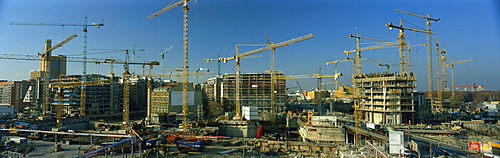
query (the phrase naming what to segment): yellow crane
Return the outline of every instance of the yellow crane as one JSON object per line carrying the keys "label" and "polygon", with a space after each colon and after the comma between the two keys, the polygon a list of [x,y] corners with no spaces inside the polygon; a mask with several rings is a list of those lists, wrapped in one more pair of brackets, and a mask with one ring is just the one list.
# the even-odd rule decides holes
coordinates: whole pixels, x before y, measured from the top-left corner
{"label": "yellow crane", "polygon": [[[128,129],[129,121],[129,110],[130,82],[130,76],[129,67],[127,67],[131,64],[147,65],[151,66],[150,67],[154,65],[160,65],[159,61],[155,61],[140,63],[127,62],[127,61],[124,62],[118,61],[114,59],[106,59],[105,63],[113,63],[124,64],[123,83],[123,108],[122,119],[123,129],[127,130]],[[128,55],[129,50],[125,50],[125,51]],[[129,58],[125,59],[128,60],[128,59]]]}
{"label": "yellow crane", "polygon": [[415,28],[407,27],[403,26],[403,19],[400,19],[400,24],[401,25],[397,26],[391,23],[385,25],[391,29],[395,28],[400,30],[398,37],[398,45],[400,53],[400,73],[406,72],[405,67],[406,67],[405,57],[404,51],[405,51],[407,47],[405,39],[406,38],[405,35],[404,30],[408,30],[416,32],[428,33],[433,34],[437,34],[436,32],[419,29]]}
{"label": "yellow crane", "polygon": [[[378,41],[384,41],[386,40],[374,38],[368,37],[359,36],[359,32],[357,32],[356,35],[351,35],[353,34],[347,35],[347,37],[356,39],[356,50],[353,51],[356,52],[355,62],[356,66],[356,73],[357,74],[353,75],[353,80],[354,78],[354,76],[360,76],[362,72],[361,71],[361,61],[360,63],[361,56],[361,52],[362,50],[360,46],[361,46],[361,42],[360,39],[368,39]],[[372,49],[387,47],[385,46],[388,45],[392,45],[392,43],[388,42],[390,43],[385,43],[385,45],[376,46],[373,48],[369,48]],[[349,51],[344,51],[345,54],[349,54]],[[354,72],[352,73],[354,74]]]}
{"label": "yellow crane", "polygon": [[439,51],[440,47],[439,48],[438,37],[434,37],[436,38],[436,59],[437,79],[437,98],[436,102],[437,106],[437,111],[439,112],[443,112],[443,101],[444,103],[443,96],[443,92],[445,87],[446,79],[446,69],[444,64],[446,63],[446,59],[445,55],[446,51],[444,48],[441,48],[441,51]]}
{"label": "yellow crane", "polygon": [[378,64],[376,65],[380,67],[385,66],[386,68],[386,73],[389,73],[390,71],[390,66],[399,66],[395,64]]}
{"label": "yellow crane", "polygon": [[409,72],[413,73],[412,72],[411,66],[413,66],[411,62],[411,47],[423,46],[427,46],[427,44],[426,44],[410,45],[410,41],[407,41],[408,45],[407,46],[408,50],[407,48],[407,66],[406,64],[408,72]]}
{"label": "yellow crane", "polygon": [[[428,30],[424,30],[415,28],[407,27],[403,26],[402,23],[403,20],[401,18],[400,23],[400,25],[399,26],[393,25],[391,22],[385,25],[391,29],[394,28],[396,28],[400,30],[399,37],[398,35],[400,42],[401,40],[400,49],[400,56],[402,53],[401,51],[405,49],[404,48],[405,44],[403,44],[404,40],[404,30],[408,30],[416,32],[427,33],[428,35],[428,39],[427,43],[428,49],[430,45],[430,36],[431,34],[435,34],[437,35],[438,33],[431,31],[429,27]],[[429,85],[428,89],[429,93],[429,97],[431,101],[431,105],[434,107],[432,109],[435,114],[436,111],[433,102],[433,88],[432,68],[432,62],[430,66],[428,62],[429,69],[428,67],[428,71],[432,73],[430,74],[428,74],[428,79]],[[401,55],[400,57],[400,64],[404,64],[404,59],[401,58]],[[428,61],[431,60],[429,54],[429,50],[428,51]],[[400,72],[402,73],[404,69],[405,68],[400,68]],[[428,26],[430,27],[430,22]]]}
{"label": "yellow crane", "polygon": [[181,0],[171,5],[169,5],[159,11],[148,16],[146,19],[150,19],[159,15],[184,3],[183,8],[183,27],[184,25],[183,32],[183,60],[184,64],[183,69],[182,90],[182,106],[183,124],[183,129],[186,131],[188,128],[188,115],[189,111],[188,104],[188,84],[189,80],[188,75],[188,71],[187,71],[189,67],[188,64],[188,16],[189,10],[188,3],[186,3],[190,0]]}
{"label": "yellow crane", "polygon": [[429,13],[426,13],[426,16],[421,15],[405,11],[397,9],[394,10],[396,11],[410,15],[426,19],[426,27],[427,27],[426,31],[427,47],[427,56],[428,76],[428,91],[429,91],[428,95],[431,101],[433,100],[433,80],[432,55],[432,46],[431,35],[432,37],[431,28],[431,21],[432,21],[436,22],[440,20],[439,18],[431,18]]}
{"label": "yellow crane", "polygon": [[452,86],[451,84],[452,90],[452,98],[456,97],[455,96],[455,90],[454,85],[455,87],[454,71],[454,65],[468,62],[472,61],[477,60],[477,58],[473,58],[473,59],[464,60],[455,62],[451,62],[448,64],[443,64],[447,67],[450,67],[451,69],[451,78]]}
{"label": "yellow crane", "polygon": [[[275,43],[271,43],[267,46],[256,49],[239,54],[239,45],[236,45],[236,55],[232,57],[222,58],[215,59],[226,62],[232,60],[236,60],[236,94],[236,117],[240,117],[241,115],[241,105],[240,94],[241,96],[240,87],[240,58],[254,54],[265,51],[275,49],[279,47],[287,46],[291,44],[309,39],[314,38],[314,34],[308,34],[302,36],[285,41],[279,43],[273,44]],[[206,61],[214,61],[214,59],[203,59]],[[274,105],[276,104],[271,101],[272,106],[276,106]],[[275,111],[275,107],[271,107],[273,111],[274,109]],[[274,63],[274,60],[270,62]],[[275,80],[275,77],[274,79],[271,80]],[[275,85],[270,85],[273,86]]]}
{"label": "yellow crane", "polygon": [[68,37],[59,43],[52,47],[51,44],[51,40],[47,38],[45,45],[45,49],[44,53],[39,54],[39,59],[43,63],[39,64],[41,65],[40,70],[42,73],[42,100],[41,109],[42,115],[47,115],[48,109],[49,111],[50,101],[49,83],[51,71],[50,73],[51,65],[50,66],[51,57],[51,51],[56,49],[62,46],[66,43],[78,36],[76,34],[72,34],[72,35]]}
{"label": "yellow crane", "polygon": [[[339,74],[337,65],[339,62],[349,62],[349,61],[353,62],[355,60],[351,60],[350,58],[346,58],[342,60],[336,60],[331,62],[327,62],[326,65],[333,64],[334,64],[334,74],[338,74],[339,77],[342,76],[342,73]],[[339,88],[338,81],[338,77],[334,78],[335,82],[334,81],[335,85],[335,90],[338,90]],[[326,84],[325,85],[326,87]]]}
{"label": "yellow crane", "polygon": [[[99,28],[105,24],[99,23],[94,23],[88,24],[87,22],[87,18],[85,15],[84,19],[84,23],[83,24],[79,23],[63,23],[43,22],[11,22],[11,25],[27,25],[46,26],[82,26],[83,28],[83,45],[82,49],[83,57],[82,63],[83,61],[83,66],[82,70],[83,76],[83,80],[86,81],[86,76],[87,62],[86,57],[87,59],[87,30],[88,26],[94,26],[97,28]],[[82,91],[85,91],[86,86],[82,86]],[[83,95],[82,98],[84,97]]]}
{"label": "yellow crane", "polygon": [[[217,61],[218,63],[218,68],[217,75],[220,76],[221,74],[221,61],[222,61],[219,53],[218,56],[216,59],[203,59],[207,62],[212,61]],[[263,56],[261,55],[252,55],[243,57],[239,58],[241,59],[247,59],[256,58],[260,58]],[[237,44],[240,46],[267,46],[267,44]]]}

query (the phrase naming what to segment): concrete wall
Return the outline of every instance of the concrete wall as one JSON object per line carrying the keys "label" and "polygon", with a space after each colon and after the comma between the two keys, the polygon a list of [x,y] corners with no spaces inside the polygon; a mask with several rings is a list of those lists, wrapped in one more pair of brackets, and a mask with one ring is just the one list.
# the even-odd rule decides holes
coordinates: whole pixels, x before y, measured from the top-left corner
{"label": "concrete wall", "polygon": [[258,124],[257,122],[237,121],[233,121],[229,120],[231,121],[221,121],[219,127],[219,134],[221,135],[233,137],[255,138],[256,134],[257,134]]}

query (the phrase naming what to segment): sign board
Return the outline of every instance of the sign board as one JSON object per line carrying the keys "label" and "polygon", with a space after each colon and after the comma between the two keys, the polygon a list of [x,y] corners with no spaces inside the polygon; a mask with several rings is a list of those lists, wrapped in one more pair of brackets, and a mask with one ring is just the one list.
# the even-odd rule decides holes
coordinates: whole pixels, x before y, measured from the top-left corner
{"label": "sign board", "polygon": [[469,141],[469,149],[477,151],[480,151],[481,145],[481,143],[479,142]]}
{"label": "sign board", "polygon": [[484,143],[481,145],[481,151],[485,153],[492,153],[492,146],[490,144]]}
{"label": "sign board", "polygon": [[389,131],[389,144],[401,144],[401,146],[404,142],[404,135],[403,131]]}

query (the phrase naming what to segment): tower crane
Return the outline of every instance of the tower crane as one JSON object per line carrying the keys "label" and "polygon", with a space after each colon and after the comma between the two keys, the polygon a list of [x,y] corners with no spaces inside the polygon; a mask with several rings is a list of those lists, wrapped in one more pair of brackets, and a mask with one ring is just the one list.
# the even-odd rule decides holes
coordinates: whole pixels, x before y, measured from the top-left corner
{"label": "tower crane", "polygon": [[[265,51],[274,49],[280,47],[287,46],[291,44],[309,39],[314,38],[314,34],[308,34],[302,36],[285,41],[276,44],[272,43],[267,46],[256,49],[239,54],[239,45],[236,45],[236,55],[232,57],[222,58],[216,59],[225,62],[232,60],[236,60],[236,113],[236,117],[240,117],[241,115],[241,107],[240,94],[241,96],[240,87],[240,58],[250,55]],[[203,59],[206,61],[214,61],[214,59]],[[272,109],[276,109],[273,106]]]}
{"label": "tower crane", "polygon": [[[446,67],[450,67],[451,69],[451,83],[452,83],[451,87],[455,87],[454,70],[454,65],[468,62],[472,61],[477,60],[477,58],[473,58],[473,59],[464,60],[455,62],[450,62],[449,64],[445,64]],[[455,88],[452,88],[452,98],[455,98]]]}
{"label": "tower crane", "polygon": [[403,65],[401,66],[400,67],[400,71],[401,73],[406,71],[405,69],[404,52],[407,46],[406,45],[404,30],[410,30],[410,31],[426,33],[431,34],[435,34],[437,35],[438,33],[431,31],[414,28],[408,27],[403,26],[402,21],[403,23],[403,19],[400,19],[400,24],[401,25],[397,26],[391,23],[385,25],[391,29],[395,28],[400,30],[400,32],[398,36],[398,44],[400,52],[400,65]]}
{"label": "tower crane", "polygon": [[[345,62],[354,61],[352,60],[351,60],[348,58],[341,60],[336,60],[331,62],[327,62],[326,65],[333,64],[334,64],[334,74],[338,74],[339,73],[337,68],[337,64],[340,62]],[[336,77],[335,79],[334,77],[335,83],[335,90],[338,90],[339,88],[338,81],[338,77]],[[342,76],[342,72],[341,74],[340,72],[339,77]]]}
{"label": "tower crane", "polygon": [[[416,32],[426,33],[428,34],[427,36],[428,56],[428,70],[430,74],[428,74],[428,81],[429,85],[428,89],[429,93],[429,97],[431,101],[432,108],[434,113],[436,112],[433,101],[434,100],[433,91],[433,87],[432,68],[432,64],[433,63],[429,64],[430,57],[431,58],[429,54],[431,54],[429,47],[430,45],[430,38],[431,34],[435,34],[435,35],[439,34],[430,30],[430,23],[428,23],[428,30],[416,29],[418,28],[405,27],[400,24],[400,26],[393,25],[392,23],[389,23],[385,25],[391,29],[394,28],[400,29],[400,33],[399,37],[404,36],[404,30],[408,30]],[[400,56],[400,64],[405,62],[403,61]],[[400,20],[400,23],[402,23],[402,20]]]}
{"label": "tower crane", "polygon": [[188,129],[188,110],[189,112],[188,103],[188,81],[189,83],[188,73],[187,69],[189,68],[188,63],[188,16],[189,10],[188,3],[186,3],[190,0],[181,0],[171,5],[167,6],[159,11],[148,16],[146,19],[150,19],[159,15],[184,3],[183,8],[183,22],[184,26],[183,31],[183,53],[184,61],[183,59],[184,64],[183,69],[182,90],[182,99],[183,129],[186,130]]}
{"label": "tower crane", "polygon": [[[87,59],[87,30],[88,26],[94,26],[97,28],[99,28],[105,24],[101,23],[95,23],[87,24],[87,18],[85,15],[84,19],[84,23],[83,24],[71,23],[62,23],[42,22],[11,22],[11,25],[28,25],[47,26],[82,26],[83,28],[83,45],[82,49],[83,59],[83,66],[82,70],[83,76],[83,81],[86,81],[86,76],[87,62],[86,57]],[[87,86],[82,86],[82,91],[85,91],[85,87]],[[81,96],[82,98],[85,96]]]}
{"label": "tower crane", "polygon": [[438,80],[437,86],[438,84],[437,93],[438,91],[437,101],[438,107],[440,112],[443,112],[443,102],[444,104],[443,96],[443,92],[446,86],[446,69],[445,67],[446,59],[445,55],[446,51],[443,47],[440,52],[439,50],[438,39],[436,36],[436,52],[439,52],[436,57],[437,73],[437,82]]}
{"label": "tower crane", "polygon": [[412,67],[411,58],[411,47],[423,46],[427,46],[427,44],[426,44],[410,45],[410,41],[407,41],[408,45],[407,46],[408,50],[407,48],[407,68],[408,72],[412,72],[411,65]]}
{"label": "tower crane", "polygon": [[[162,59],[162,73],[165,74],[165,54],[172,49],[174,45],[170,46],[170,47],[166,49],[160,54],[159,55]],[[162,76],[162,83],[164,79],[164,76]]]}
{"label": "tower crane", "polygon": [[[377,49],[397,48],[400,46],[392,46],[399,43],[399,41],[392,41],[390,42],[386,42],[374,45],[363,47],[359,49],[361,51]],[[422,46],[426,46],[428,44],[420,44],[416,45],[407,45],[409,51],[410,49],[410,47]],[[344,51],[344,54],[348,54],[350,53],[357,52],[357,50],[351,50],[349,51]],[[408,63],[410,63],[410,61],[408,58]],[[409,43],[408,41],[407,43]],[[354,58],[353,60],[355,60]]]}
{"label": "tower crane", "polygon": [[[199,65],[199,63],[196,64],[197,68],[195,69],[191,69],[190,67],[189,71],[193,71],[197,74],[199,74],[200,71],[203,71],[210,72],[210,70],[205,68],[201,68]],[[183,70],[184,69],[178,68],[174,68],[176,67],[167,66],[170,68],[178,72],[182,72]],[[199,83],[199,75],[196,75],[197,82]]]}
{"label": "tower crane", "polygon": [[[354,76],[360,76],[361,74],[361,62],[358,60],[361,59],[361,49],[360,45],[361,45],[360,39],[368,39],[378,41],[386,41],[382,39],[380,39],[367,37],[359,36],[359,32],[357,32],[356,35],[352,35],[352,34],[346,36],[350,38],[355,38],[356,40],[356,48],[355,53],[356,51],[356,57],[354,62],[356,63],[356,73],[357,74],[353,75],[353,80],[354,78]],[[377,48],[382,48],[382,46],[381,46]],[[344,51],[345,54],[349,54],[347,53]],[[374,49],[376,48],[371,48]],[[352,73],[354,74],[354,72]]]}
{"label": "tower crane", "polygon": [[399,66],[395,64],[378,64],[377,66],[381,67],[384,66],[386,67],[386,73],[389,73],[390,71],[390,66]]}
{"label": "tower crane", "polygon": [[426,31],[430,31],[426,33],[427,45],[427,56],[428,76],[428,89],[429,93],[428,95],[431,101],[433,100],[433,80],[432,55],[432,44],[431,37],[433,33],[431,33],[431,21],[432,21],[436,22],[440,20],[439,18],[431,18],[429,13],[426,13],[426,16],[421,15],[405,11],[397,9],[394,10],[396,11],[410,15],[426,19],[426,27],[427,27]]}
{"label": "tower crane", "polygon": [[[221,59],[220,54],[217,55],[219,56],[215,59],[203,59],[207,62],[212,61],[217,61],[218,63],[218,68],[217,75],[220,76],[221,74],[221,65],[222,57]],[[241,57],[241,59],[247,59],[256,58],[260,58],[263,56],[261,55],[251,55],[249,56]],[[245,46],[254,46],[256,45],[239,44],[240,46],[244,45]]]}
{"label": "tower crane", "polygon": [[[146,50],[144,49],[138,49],[132,48],[134,49],[92,49],[93,51],[102,50],[108,50],[110,52],[125,52],[125,61],[123,62],[117,61],[115,60],[113,61],[121,64],[124,64],[124,70],[128,71],[130,70],[129,65],[131,63],[130,60],[130,53],[135,54],[136,51],[142,52]],[[109,60],[109,62],[112,62],[112,60]]]}
{"label": "tower crane", "polygon": [[51,40],[47,38],[45,45],[45,49],[44,53],[39,54],[39,59],[40,59],[42,63],[39,71],[43,71],[42,76],[42,98],[43,96],[42,101],[41,107],[42,111],[42,115],[46,115],[49,109],[50,101],[49,82],[51,74],[50,71],[51,63],[50,65],[51,57],[51,51],[56,49],[62,46],[73,39],[77,36],[76,34],[72,34],[72,35],[68,37],[59,43],[52,47],[51,46]]}

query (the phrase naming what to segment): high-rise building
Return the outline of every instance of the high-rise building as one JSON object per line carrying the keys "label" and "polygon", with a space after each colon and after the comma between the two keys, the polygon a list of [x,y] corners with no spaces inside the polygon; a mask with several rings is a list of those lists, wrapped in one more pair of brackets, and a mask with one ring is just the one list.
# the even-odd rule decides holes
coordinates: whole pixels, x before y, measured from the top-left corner
{"label": "high-rise building", "polygon": [[[49,62],[50,76],[51,77],[56,77],[60,75],[66,75],[66,67],[67,61],[66,56],[62,55],[53,55],[52,57],[51,55],[51,59]],[[40,71],[45,72],[47,71],[47,67],[45,67],[45,62],[44,60],[40,60]]]}
{"label": "high-rise building", "polygon": [[359,88],[360,97],[363,98],[361,102],[361,110],[364,114],[364,120],[378,124],[390,124],[394,125],[407,124],[415,124],[415,110],[416,98],[414,90],[416,78],[416,76],[397,73],[374,73],[370,74],[365,74],[355,79],[357,88]]}

